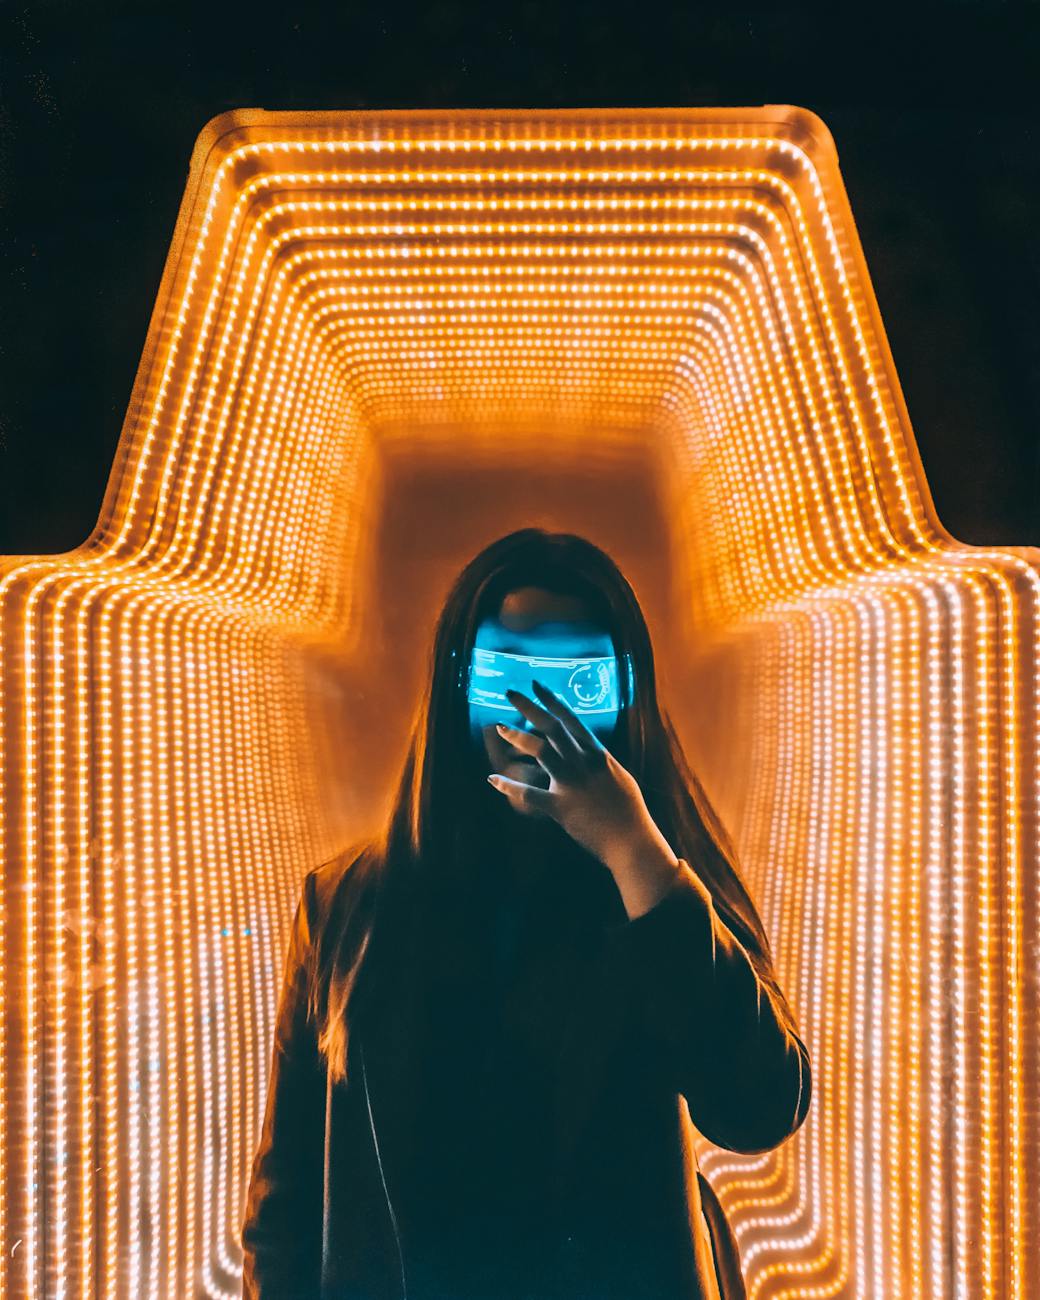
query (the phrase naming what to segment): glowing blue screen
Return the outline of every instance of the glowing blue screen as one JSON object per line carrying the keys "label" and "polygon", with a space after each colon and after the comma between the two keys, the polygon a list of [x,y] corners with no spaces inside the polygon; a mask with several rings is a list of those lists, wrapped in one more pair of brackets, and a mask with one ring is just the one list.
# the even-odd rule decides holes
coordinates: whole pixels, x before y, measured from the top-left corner
{"label": "glowing blue screen", "polygon": [[613,731],[622,703],[622,692],[618,677],[618,659],[612,655],[593,657],[528,656],[474,647],[471,658],[468,693],[471,720],[476,728],[500,721],[526,730],[530,724],[504,694],[508,688],[519,691],[538,704],[539,700],[532,683],[535,677],[564,701],[593,732],[602,736]]}

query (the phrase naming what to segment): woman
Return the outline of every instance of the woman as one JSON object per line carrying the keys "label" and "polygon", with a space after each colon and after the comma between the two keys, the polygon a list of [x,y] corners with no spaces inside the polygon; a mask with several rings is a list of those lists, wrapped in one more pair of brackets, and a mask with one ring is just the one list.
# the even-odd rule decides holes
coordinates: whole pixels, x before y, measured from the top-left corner
{"label": "woman", "polygon": [[658,703],[650,636],[633,590],[606,553],[579,537],[529,527],[486,547],[460,574],[438,620],[429,680],[390,817],[379,840],[356,846],[306,874],[294,919],[276,1022],[265,1118],[251,1173],[242,1232],[246,1300],[521,1300],[728,1300],[745,1294],[735,1239],[690,1146],[690,1122],[714,1144],[745,1154],[772,1150],[801,1127],[811,1100],[810,1058],[776,978],[768,939],[736,866],[734,852]]}

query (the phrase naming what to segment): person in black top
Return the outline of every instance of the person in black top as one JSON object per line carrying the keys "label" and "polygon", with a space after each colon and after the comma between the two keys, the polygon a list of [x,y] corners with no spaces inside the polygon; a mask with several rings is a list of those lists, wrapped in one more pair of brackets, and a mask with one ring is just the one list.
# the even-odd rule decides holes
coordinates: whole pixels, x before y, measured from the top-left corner
{"label": "person in black top", "polygon": [[461,573],[440,612],[430,669],[393,808],[381,837],[308,873],[294,922],[278,1014],[266,1113],[248,1188],[242,1232],[246,1300],[676,1300],[730,1300],[745,1293],[735,1239],[689,1145],[689,1126],[729,1150],[758,1153],[784,1141],[804,1123],[811,1095],[810,1057],[776,978],[768,937],[738,870],[732,844],[686,760],[656,693],[652,645],[636,596],[610,556],[581,537],[531,527],[487,546]]}

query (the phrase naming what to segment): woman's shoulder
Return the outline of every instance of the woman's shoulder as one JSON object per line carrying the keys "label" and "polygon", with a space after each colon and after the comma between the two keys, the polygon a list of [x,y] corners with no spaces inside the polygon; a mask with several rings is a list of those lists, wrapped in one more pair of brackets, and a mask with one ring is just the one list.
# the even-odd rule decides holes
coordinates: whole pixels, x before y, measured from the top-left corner
{"label": "woman's shoulder", "polygon": [[344,891],[344,895],[362,883],[367,876],[366,865],[370,863],[374,849],[373,841],[366,839],[353,842],[307,872],[304,884],[305,889],[310,895],[310,903],[316,916],[326,916],[335,899]]}

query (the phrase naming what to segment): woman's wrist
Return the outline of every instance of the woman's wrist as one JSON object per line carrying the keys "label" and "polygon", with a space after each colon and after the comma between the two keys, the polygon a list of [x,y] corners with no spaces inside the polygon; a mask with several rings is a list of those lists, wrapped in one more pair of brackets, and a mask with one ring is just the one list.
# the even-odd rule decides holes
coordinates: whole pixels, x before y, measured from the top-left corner
{"label": "woman's wrist", "polygon": [[652,908],[676,882],[681,870],[680,861],[655,823],[625,835],[614,836],[600,858],[614,878],[630,919],[634,919]]}

